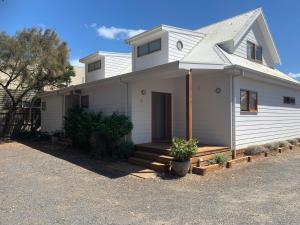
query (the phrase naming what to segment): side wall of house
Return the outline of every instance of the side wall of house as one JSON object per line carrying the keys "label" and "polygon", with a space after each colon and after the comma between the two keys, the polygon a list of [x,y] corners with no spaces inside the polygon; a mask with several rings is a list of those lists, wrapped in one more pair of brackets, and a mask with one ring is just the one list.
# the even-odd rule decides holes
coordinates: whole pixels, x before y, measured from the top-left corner
{"label": "side wall of house", "polygon": [[[230,129],[230,77],[223,74],[199,74],[193,73],[193,137],[199,140],[200,143],[230,145],[231,140]],[[132,105],[132,110],[131,115],[134,126],[132,134],[132,138],[135,143],[144,143],[152,141],[152,92],[172,93],[172,136],[185,138],[186,132],[186,111],[185,76],[177,78],[138,82],[132,85],[132,91],[131,95]],[[216,94],[216,88],[220,88],[222,93]],[[146,95],[141,94],[141,90],[146,90]]]}
{"label": "side wall of house", "polygon": [[273,67],[275,66],[273,62],[264,38],[263,37],[261,30],[257,22],[255,22],[246,34],[233,52],[235,55],[245,58],[247,58],[247,41],[249,41],[253,43],[262,47],[263,55],[263,64],[269,66],[269,67]]}
{"label": "side wall of house", "polygon": [[85,66],[85,82],[89,82],[105,78],[106,68],[106,64],[105,57],[101,57],[101,59],[94,60],[96,61],[101,60],[101,69],[89,72],[88,71],[88,62]]}
{"label": "side wall of house", "polygon": [[106,78],[118,75],[123,71],[130,65],[132,61],[131,57],[113,56],[105,56],[105,78]]}
{"label": "side wall of house", "polygon": [[[133,71],[137,71],[142,70],[156,66],[167,63],[168,61],[168,33],[166,32],[162,32],[158,34],[149,35],[149,37],[148,37],[136,42],[132,47],[132,59]],[[161,50],[154,52],[150,54],[138,57],[137,54],[137,50],[138,46],[142,45],[151,41],[153,41],[158,39],[161,38]]]}
{"label": "side wall of house", "polygon": [[[278,141],[300,137],[300,92],[287,87],[278,86],[260,81],[256,81],[248,78],[238,77],[234,78],[235,112],[235,136],[237,149],[246,147],[252,145],[261,144],[269,142]],[[256,91],[258,94],[258,112],[256,113],[240,112],[240,89],[244,89]],[[285,96],[296,97],[296,105],[283,104],[283,98]]]}
{"label": "side wall of house", "polygon": [[88,95],[89,97],[89,110],[95,112],[101,112],[105,115],[109,115],[113,113],[114,112],[118,112],[124,114],[125,112],[125,99],[126,97],[125,90],[126,92],[125,85],[119,82],[115,82],[113,83],[107,83],[102,85],[98,85],[93,87],[82,89],[82,94],[80,95]]}
{"label": "side wall of house", "polygon": [[46,104],[46,110],[41,110],[41,131],[44,132],[50,132],[48,133],[54,132],[60,130],[62,130],[63,126],[63,108],[64,100],[63,102],[64,97],[60,95],[50,95],[52,96],[43,97],[40,102],[45,102]]}

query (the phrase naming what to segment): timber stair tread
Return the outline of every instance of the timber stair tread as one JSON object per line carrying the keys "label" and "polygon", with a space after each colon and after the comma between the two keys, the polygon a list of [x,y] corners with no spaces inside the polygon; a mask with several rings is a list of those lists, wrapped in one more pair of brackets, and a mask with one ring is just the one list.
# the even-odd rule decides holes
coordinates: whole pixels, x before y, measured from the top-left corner
{"label": "timber stair tread", "polygon": [[148,160],[151,160],[155,162],[164,163],[170,163],[170,161],[174,158],[172,157],[167,155],[163,155],[155,153],[143,151],[136,151],[134,155],[136,158],[140,158]]}
{"label": "timber stair tread", "polygon": [[148,160],[136,157],[131,157],[128,159],[129,163],[130,163],[144,167],[157,171],[164,172],[168,171],[170,165],[162,163]]}

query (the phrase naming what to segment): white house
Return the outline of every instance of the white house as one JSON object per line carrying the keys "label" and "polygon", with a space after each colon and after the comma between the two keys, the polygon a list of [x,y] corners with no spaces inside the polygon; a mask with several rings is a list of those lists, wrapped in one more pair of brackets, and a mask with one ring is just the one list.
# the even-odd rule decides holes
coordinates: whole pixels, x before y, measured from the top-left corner
{"label": "white house", "polygon": [[[228,146],[235,150],[251,145],[283,140],[300,137],[300,83],[275,68],[281,61],[276,47],[263,13],[260,8],[196,30],[189,30],[181,28],[161,25],[131,38],[126,41],[132,48],[132,58],[130,54],[108,53],[97,53],[86,57],[80,60],[86,65],[86,83],[66,88],[58,91],[42,94],[42,130],[49,132],[62,129],[64,115],[67,108],[75,102],[92,111],[101,111],[107,114],[118,111],[127,115],[131,118],[134,128],[131,134],[132,141],[137,144],[169,140],[173,137],[192,137],[198,139],[200,143]],[[113,56],[113,60],[106,58]]]}

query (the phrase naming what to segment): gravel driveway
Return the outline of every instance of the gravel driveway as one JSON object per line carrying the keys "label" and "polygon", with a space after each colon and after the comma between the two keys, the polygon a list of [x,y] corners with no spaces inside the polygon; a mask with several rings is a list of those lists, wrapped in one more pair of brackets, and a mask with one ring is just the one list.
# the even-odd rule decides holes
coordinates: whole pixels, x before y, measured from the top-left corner
{"label": "gravel driveway", "polygon": [[268,158],[203,177],[196,175],[189,175],[183,179],[161,178],[145,180],[108,169],[99,162],[72,150],[63,150],[54,146],[23,144],[14,142],[10,143],[0,144],[0,225],[17,224],[76,224],[81,225],[92,224],[234,224],[300,224],[300,150],[290,151],[275,157]]}

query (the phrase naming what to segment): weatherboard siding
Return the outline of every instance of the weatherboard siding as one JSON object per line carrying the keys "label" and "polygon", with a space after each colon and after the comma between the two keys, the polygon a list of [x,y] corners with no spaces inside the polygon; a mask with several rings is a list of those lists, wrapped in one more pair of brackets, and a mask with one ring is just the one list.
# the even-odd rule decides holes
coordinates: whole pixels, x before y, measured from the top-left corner
{"label": "weatherboard siding", "polygon": [[[252,145],[261,144],[269,142],[278,141],[300,137],[300,92],[289,88],[278,86],[245,78],[237,77],[234,82],[235,90],[235,130],[236,148],[243,148]],[[240,112],[240,89],[244,89],[257,91],[258,95],[258,112],[254,113]],[[283,103],[283,96],[290,96],[296,98],[296,105],[288,105]]]}
{"label": "weatherboard siding", "polygon": [[41,110],[41,131],[44,132],[49,132],[49,133],[62,130],[63,128],[63,103],[64,103],[63,99],[64,97],[60,95],[52,95],[47,97],[43,97],[41,100],[42,102],[46,102],[46,110]]}
{"label": "weatherboard siding", "polygon": [[[169,47],[168,52],[168,56],[169,60],[167,61],[171,62],[179,60],[186,56],[197,43],[202,39],[204,35],[198,36],[188,35],[180,33],[174,32],[168,32],[168,38],[169,42],[168,43]],[[178,50],[177,46],[177,42],[179,41],[182,41],[183,45],[183,49],[182,50]]]}
{"label": "weatherboard siding", "polygon": [[109,56],[105,56],[105,78],[111,77],[122,74],[122,72],[130,66],[132,60],[131,57],[110,56]]}
{"label": "weatherboard siding", "polygon": [[273,68],[275,66],[273,62],[272,61],[271,56],[269,52],[266,44],[261,31],[256,21],[250,28],[249,30],[242,39],[236,48],[234,49],[233,54],[245,58],[247,58],[247,41],[249,41],[257,45],[262,46],[263,52],[263,64],[265,65]]}

